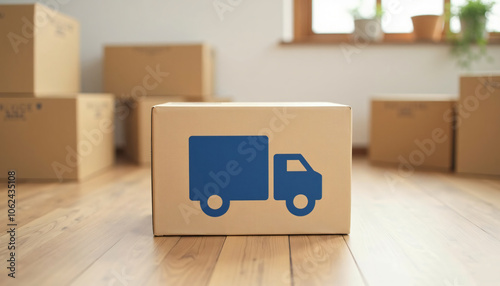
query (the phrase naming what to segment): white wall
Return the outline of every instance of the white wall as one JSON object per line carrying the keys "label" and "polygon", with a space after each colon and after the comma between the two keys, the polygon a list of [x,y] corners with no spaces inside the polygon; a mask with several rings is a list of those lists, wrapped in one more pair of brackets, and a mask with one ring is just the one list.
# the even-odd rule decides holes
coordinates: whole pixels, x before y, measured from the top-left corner
{"label": "white wall", "polygon": [[[80,20],[82,32],[81,38],[82,88],[84,92],[100,92],[102,87],[101,68],[103,45],[111,43],[164,43],[205,41],[213,45],[217,53],[217,94],[230,95],[237,101],[329,101],[347,104],[353,106],[353,145],[364,146],[368,143],[369,99],[372,93],[456,93],[458,89],[458,75],[460,71],[449,54],[449,45],[373,45],[361,48],[357,54],[353,54],[350,63],[345,56],[340,45],[299,45],[287,46],[279,45],[283,32],[283,0],[216,0],[225,2],[240,3],[231,11],[224,13],[222,21],[213,6],[213,0],[44,0],[38,2],[47,3],[58,2],[61,11]],[[500,46],[489,46],[489,52],[495,59],[494,63],[478,65],[475,69],[482,70],[500,69]],[[13,2],[0,0],[0,3]]]}

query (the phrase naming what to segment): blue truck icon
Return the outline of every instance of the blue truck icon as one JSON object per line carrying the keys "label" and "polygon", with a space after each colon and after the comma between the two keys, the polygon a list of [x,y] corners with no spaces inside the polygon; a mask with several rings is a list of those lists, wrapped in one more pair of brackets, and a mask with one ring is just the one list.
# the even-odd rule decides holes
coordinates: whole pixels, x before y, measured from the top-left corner
{"label": "blue truck icon", "polygon": [[[201,210],[210,217],[219,217],[227,212],[231,201],[260,201],[269,199],[269,140],[267,136],[190,136],[189,141],[189,198],[193,201],[200,201]],[[304,157],[300,154],[277,154],[273,156],[274,162],[274,200],[286,200],[286,206],[290,213],[297,216],[304,216],[308,214],[314,209],[316,200],[322,200],[322,175],[312,169]],[[299,161],[305,171],[288,171],[288,161]],[[294,199],[301,195],[307,197],[307,205],[301,209],[295,206]],[[218,207],[209,206],[209,200],[213,197],[218,198],[221,203]]]}

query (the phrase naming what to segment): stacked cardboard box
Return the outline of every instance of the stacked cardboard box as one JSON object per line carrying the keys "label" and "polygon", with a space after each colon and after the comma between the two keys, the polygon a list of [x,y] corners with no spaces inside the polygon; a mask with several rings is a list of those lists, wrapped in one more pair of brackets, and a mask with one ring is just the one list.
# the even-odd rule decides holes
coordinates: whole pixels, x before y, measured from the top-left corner
{"label": "stacked cardboard box", "polygon": [[449,171],[453,165],[453,136],[454,106],[457,102],[451,95],[414,95],[411,99],[398,97],[381,97],[373,99],[371,105],[371,131],[369,157],[371,162],[386,163],[398,166],[401,171],[410,172],[417,168],[425,168]]}
{"label": "stacked cardboard box", "polygon": [[79,22],[39,4],[33,5],[0,5],[0,51],[0,92],[20,96],[47,96],[60,95],[79,92],[80,82],[79,49]]}
{"label": "stacked cardboard box", "polygon": [[139,164],[148,164],[151,160],[151,108],[159,103],[184,101],[197,102],[229,101],[228,100],[214,97],[214,59],[213,52],[210,46],[206,44],[187,44],[189,45],[107,46],[104,50],[104,90],[117,96],[119,108],[123,110],[117,121],[122,118],[125,131],[125,151],[129,158]]}
{"label": "stacked cardboard box", "polygon": [[194,44],[190,45],[167,45],[145,46],[107,46],[104,50],[104,92],[110,92],[121,98],[137,98],[149,95],[179,95],[200,100],[209,100],[213,95],[214,85],[213,74],[213,54],[210,46],[203,44]]}
{"label": "stacked cardboard box", "polygon": [[126,141],[125,152],[133,161],[139,164],[144,164],[150,161],[151,154],[150,149],[151,127],[151,108],[155,105],[167,102],[174,102],[185,101],[183,97],[179,96],[152,96],[150,97],[146,97],[141,100],[130,101],[127,103],[130,111],[130,114],[125,118],[126,132]]}
{"label": "stacked cardboard box", "polygon": [[460,77],[460,98],[457,106],[456,119],[457,132],[456,153],[456,171],[462,173],[490,175],[500,175],[500,72],[495,73],[473,74]]}
{"label": "stacked cardboard box", "polygon": [[445,170],[450,170],[454,168],[456,172],[461,173],[487,175],[500,175],[500,118],[500,73],[467,74],[460,77],[460,95],[458,101],[446,97],[434,95],[431,100],[421,98],[410,100],[380,98],[372,100],[370,151],[370,161],[397,164],[400,170],[406,172],[411,171],[418,167],[422,167]]}
{"label": "stacked cardboard box", "polygon": [[30,5],[0,5],[0,73],[0,139],[0,179],[5,179],[9,169],[15,169],[20,179],[82,179],[114,163],[114,153],[112,132],[114,107],[112,94],[91,95],[87,94],[79,94],[80,79],[79,52],[79,23],[73,19],[39,4]]}

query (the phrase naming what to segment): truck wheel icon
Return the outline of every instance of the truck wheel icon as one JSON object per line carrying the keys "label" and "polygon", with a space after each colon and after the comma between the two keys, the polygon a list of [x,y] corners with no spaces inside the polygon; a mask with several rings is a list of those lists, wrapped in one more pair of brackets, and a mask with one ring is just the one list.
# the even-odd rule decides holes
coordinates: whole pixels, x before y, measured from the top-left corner
{"label": "truck wheel icon", "polygon": [[297,216],[304,216],[308,214],[314,209],[315,205],[315,200],[311,199],[304,195],[307,198],[307,205],[303,208],[299,208],[295,206],[294,201],[297,196],[303,195],[304,194],[297,194],[296,196],[291,199],[286,200],[286,205],[289,212]]}
{"label": "truck wheel icon", "polygon": [[[228,211],[230,204],[230,200],[226,199],[223,198],[216,194],[212,194],[210,197],[205,200],[200,200],[200,205],[203,212],[209,216],[216,217],[218,217],[224,214]],[[219,208],[215,209],[210,207],[209,202],[213,197],[218,197],[222,202],[221,206]]]}

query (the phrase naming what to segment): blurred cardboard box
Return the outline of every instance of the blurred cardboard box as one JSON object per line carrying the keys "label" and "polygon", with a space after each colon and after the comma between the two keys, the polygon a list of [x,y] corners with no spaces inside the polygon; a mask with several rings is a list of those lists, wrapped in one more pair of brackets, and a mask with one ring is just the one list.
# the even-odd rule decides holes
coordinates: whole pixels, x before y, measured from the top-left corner
{"label": "blurred cardboard box", "polygon": [[351,135],[351,107],[329,103],[169,103],[155,106],[152,111],[152,147],[153,227],[155,235],[187,235],[326,234],[345,234],[350,232]]}
{"label": "blurred cardboard box", "polygon": [[232,98],[228,97],[224,97],[215,96],[207,98],[205,100],[201,101],[199,101],[194,98],[186,98],[186,101],[191,102],[208,102],[212,103],[217,102],[232,102]]}
{"label": "blurred cardboard box", "polygon": [[113,141],[113,130],[114,97],[109,94],[80,94],[75,96],[34,98],[0,98],[0,154],[0,179],[5,179],[8,170],[14,169],[21,180],[27,179],[78,180],[83,179],[113,164],[115,153]]}
{"label": "blurred cardboard box", "polygon": [[214,92],[214,73],[213,52],[207,44],[192,44],[190,45],[168,45],[134,46],[106,46],[104,52],[104,90],[114,94],[119,97],[142,97],[146,95],[179,95],[196,98],[201,101],[212,96]]}
{"label": "blurred cardboard box", "polygon": [[208,102],[232,102],[232,98],[228,97],[214,97]]}
{"label": "blurred cardboard box", "polygon": [[447,171],[452,169],[454,134],[453,136],[454,107],[456,100],[450,95],[412,95],[412,99],[392,98],[385,97],[376,98],[371,101],[371,130],[369,156],[371,162],[386,163],[397,165],[401,171],[411,172],[416,168],[427,168]]}
{"label": "blurred cardboard box", "polygon": [[462,173],[493,175],[500,175],[500,72],[492,73],[461,76],[460,81],[460,98],[457,107],[457,131],[456,154],[456,171]]}
{"label": "blurred cardboard box", "polygon": [[125,128],[126,140],[125,151],[128,157],[138,164],[149,164],[151,161],[151,110],[154,105],[170,102],[179,102],[186,101],[185,97],[179,96],[150,96],[126,102],[130,112],[125,121]]}
{"label": "blurred cardboard box", "polygon": [[40,4],[30,5],[0,5],[0,67],[0,96],[55,96],[76,93],[80,91],[79,24],[76,20],[48,8]]}
{"label": "blurred cardboard box", "polygon": [[[128,157],[138,164],[150,164],[151,160],[151,110],[154,105],[170,102],[183,102],[194,99],[181,96],[149,96],[134,100],[129,100],[127,103],[127,107],[129,111],[129,115],[126,117],[125,124],[126,142],[125,151]],[[213,97],[209,100],[212,102],[229,102],[230,98]]]}

